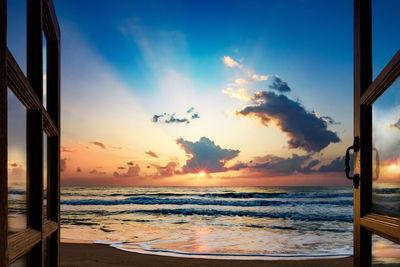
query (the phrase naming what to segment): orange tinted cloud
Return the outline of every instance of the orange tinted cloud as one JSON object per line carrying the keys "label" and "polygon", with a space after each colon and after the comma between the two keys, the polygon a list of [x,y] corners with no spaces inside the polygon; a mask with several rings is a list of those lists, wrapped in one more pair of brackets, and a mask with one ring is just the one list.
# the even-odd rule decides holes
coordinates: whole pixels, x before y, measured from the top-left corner
{"label": "orange tinted cloud", "polygon": [[104,149],[106,149],[105,143],[104,145],[103,143],[96,141],[92,142],[92,144],[93,144],[100,147]]}
{"label": "orange tinted cloud", "polygon": [[154,152],[152,151],[146,151],[145,153],[150,156],[156,158],[160,157]]}

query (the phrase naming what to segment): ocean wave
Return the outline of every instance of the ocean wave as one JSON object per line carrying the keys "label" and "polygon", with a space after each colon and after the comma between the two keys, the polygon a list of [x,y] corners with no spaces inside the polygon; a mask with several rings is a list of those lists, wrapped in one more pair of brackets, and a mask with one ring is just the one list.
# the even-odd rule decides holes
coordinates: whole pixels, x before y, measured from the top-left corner
{"label": "ocean wave", "polygon": [[75,192],[63,192],[61,196],[75,196],[98,197],[138,197],[142,196],[158,198],[156,197],[188,197],[211,198],[235,198],[239,199],[260,198],[328,198],[349,197],[353,197],[353,192],[339,193],[317,192],[295,192],[291,193],[285,192],[270,192],[266,193],[256,192],[218,193],[123,193],[101,194],[93,194],[82,192],[83,193]]}
{"label": "ocean wave", "polygon": [[140,213],[152,215],[156,214],[159,215],[183,215],[188,216],[192,215],[213,216],[233,216],[263,218],[271,218],[288,219],[300,221],[329,221],[352,222],[353,220],[352,215],[340,215],[318,214],[305,214],[289,212],[265,212],[247,211],[223,210],[201,209],[202,210],[194,209],[155,209],[153,210],[132,210],[113,212],[109,212],[112,214],[125,214]]}
{"label": "ocean wave", "polygon": [[163,198],[141,197],[130,197],[132,198],[118,199],[70,199],[61,201],[61,205],[70,205],[74,206],[89,205],[103,205],[107,206],[136,204],[141,205],[203,205],[226,206],[254,207],[261,206],[273,206],[296,205],[329,205],[352,206],[353,202],[352,200],[328,200],[306,201],[291,201],[269,200],[258,200],[238,201],[234,201],[215,199],[177,198]]}
{"label": "ocean wave", "polygon": [[400,188],[377,188],[373,189],[374,194],[375,193],[382,194],[395,194],[400,193]]}
{"label": "ocean wave", "polygon": [[8,194],[15,195],[24,195],[26,192],[24,190],[12,189],[13,190],[9,190],[8,193]]}

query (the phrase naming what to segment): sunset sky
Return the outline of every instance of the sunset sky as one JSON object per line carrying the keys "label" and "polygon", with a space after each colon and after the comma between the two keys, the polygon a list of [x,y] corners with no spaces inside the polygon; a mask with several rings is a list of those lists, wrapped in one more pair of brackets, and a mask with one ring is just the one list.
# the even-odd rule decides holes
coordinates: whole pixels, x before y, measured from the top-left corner
{"label": "sunset sky", "polygon": [[[63,185],[240,186],[267,185],[349,185],[343,173],[343,157],[346,147],[353,143],[353,12],[352,1],[147,1],[102,1],[54,0],[62,35],[62,134],[61,175]],[[374,78],[397,51],[400,39],[397,14],[386,9],[386,4],[373,1],[373,69]],[[20,65],[25,68],[25,7],[24,0],[10,0],[8,4],[8,46]],[[16,123],[11,127],[9,162],[11,175],[20,175],[26,166],[24,137],[25,123]],[[10,97],[10,121],[24,118],[23,109]],[[392,125],[397,124],[398,108],[393,115]],[[382,1],[387,2],[400,8],[400,1]],[[389,32],[393,36],[387,41]]]}

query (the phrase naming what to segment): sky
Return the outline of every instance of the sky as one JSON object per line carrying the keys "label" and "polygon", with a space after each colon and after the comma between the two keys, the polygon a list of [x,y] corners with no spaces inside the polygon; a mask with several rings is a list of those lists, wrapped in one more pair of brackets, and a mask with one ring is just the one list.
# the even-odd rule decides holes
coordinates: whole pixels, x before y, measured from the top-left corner
{"label": "sky", "polygon": [[[352,1],[322,1],[300,0],[276,1],[95,1],[69,1],[53,0],[61,28],[62,74],[61,178],[63,185],[218,186],[321,185],[350,185],[343,173],[343,157],[346,147],[353,143],[353,12]],[[375,77],[399,49],[400,34],[396,29],[398,0],[373,1],[373,72]],[[10,92],[9,97],[9,177],[23,177],[26,167],[25,120],[24,109]],[[8,0],[8,47],[24,71],[26,66],[25,3],[21,0]]]}

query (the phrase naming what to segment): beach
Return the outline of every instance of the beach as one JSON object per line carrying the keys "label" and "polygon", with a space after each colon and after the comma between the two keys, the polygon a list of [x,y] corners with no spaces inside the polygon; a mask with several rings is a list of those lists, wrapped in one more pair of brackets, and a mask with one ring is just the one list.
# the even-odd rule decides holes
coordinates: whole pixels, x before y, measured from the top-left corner
{"label": "beach", "polygon": [[255,267],[259,266],[288,267],[296,267],[305,266],[309,267],[316,266],[332,267],[337,266],[343,267],[352,266],[352,257],[334,258],[302,259],[296,259],[256,260],[232,260],[212,259],[190,258],[163,256],[122,251],[111,247],[107,245],[97,244],[73,243],[61,243],[61,267],[90,267],[94,266],[99,267],[124,266],[166,266],[170,267],[177,266],[189,266],[193,267],[200,266],[250,266]]}

